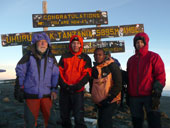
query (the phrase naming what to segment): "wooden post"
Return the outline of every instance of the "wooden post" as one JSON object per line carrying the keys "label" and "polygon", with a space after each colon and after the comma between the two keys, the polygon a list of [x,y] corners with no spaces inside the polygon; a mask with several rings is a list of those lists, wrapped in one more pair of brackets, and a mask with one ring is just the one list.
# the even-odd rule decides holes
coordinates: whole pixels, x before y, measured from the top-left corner
{"label": "wooden post", "polygon": [[[46,14],[47,14],[47,1],[45,0],[43,0],[43,13]],[[43,31],[48,31],[48,27],[43,27]]]}

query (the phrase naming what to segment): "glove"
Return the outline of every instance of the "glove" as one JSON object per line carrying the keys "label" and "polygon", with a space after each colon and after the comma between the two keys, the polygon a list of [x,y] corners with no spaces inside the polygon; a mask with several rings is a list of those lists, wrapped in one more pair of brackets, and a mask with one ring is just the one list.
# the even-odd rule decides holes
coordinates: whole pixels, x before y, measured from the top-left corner
{"label": "glove", "polygon": [[157,110],[159,107],[160,103],[160,99],[163,87],[160,83],[159,81],[155,81],[153,85],[152,94],[152,109]]}
{"label": "glove", "polygon": [[68,93],[72,94],[76,92],[72,87],[73,86],[67,85],[69,84],[65,84],[63,85],[62,86],[63,90],[64,90]]}
{"label": "glove", "polygon": [[[77,88],[76,85],[71,85],[71,86],[69,86],[70,87],[70,90],[72,93],[75,93],[77,91]],[[79,90],[79,89],[78,90]]]}
{"label": "glove", "polygon": [[67,85],[65,88],[66,91],[71,94],[75,93],[75,90],[73,88],[72,89],[70,85]]}
{"label": "glove", "polygon": [[106,107],[112,103],[110,102],[114,99],[110,96],[100,102],[98,106],[99,107]]}
{"label": "glove", "polygon": [[68,93],[73,94],[75,92],[71,87],[71,86],[65,83],[61,77],[60,75],[59,80],[59,84],[62,89],[63,87],[63,91],[64,90]]}
{"label": "glove", "polygon": [[98,107],[106,107],[111,103],[109,101],[105,99],[106,100],[102,100],[98,105]]}
{"label": "glove", "polygon": [[15,89],[14,94],[15,99],[21,103],[24,102],[24,88],[17,88],[19,89]]}

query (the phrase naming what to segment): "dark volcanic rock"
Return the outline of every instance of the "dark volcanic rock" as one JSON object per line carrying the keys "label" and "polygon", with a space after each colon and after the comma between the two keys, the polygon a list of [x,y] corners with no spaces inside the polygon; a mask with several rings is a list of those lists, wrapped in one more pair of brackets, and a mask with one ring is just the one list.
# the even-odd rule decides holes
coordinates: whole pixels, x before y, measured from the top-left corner
{"label": "dark volcanic rock", "polygon": [[[15,100],[13,95],[14,85],[14,81],[5,81],[5,83],[1,83],[0,86],[0,128],[23,128],[24,126],[24,108],[23,103],[20,103]],[[123,109],[121,108],[119,108],[117,112],[113,115],[112,119],[113,119],[114,128],[132,128],[131,118],[130,116],[130,112],[127,106],[125,105]],[[86,123],[88,126],[88,128],[94,128],[96,127],[97,109],[93,103],[92,104],[91,96],[90,94],[86,92],[85,95],[85,117]],[[162,128],[170,128],[170,119],[166,114],[162,112]],[[60,124],[61,122],[60,118],[59,117],[59,107],[58,100],[56,100],[55,107],[58,114],[57,118],[58,118],[57,124],[58,124],[57,128],[61,128]],[[40,112],[40,115],[38,119],[38,126],[39,128],[43,128],[43,122],[42,115]],[[145,128],[147,128],[147,123],[145,120]]]}

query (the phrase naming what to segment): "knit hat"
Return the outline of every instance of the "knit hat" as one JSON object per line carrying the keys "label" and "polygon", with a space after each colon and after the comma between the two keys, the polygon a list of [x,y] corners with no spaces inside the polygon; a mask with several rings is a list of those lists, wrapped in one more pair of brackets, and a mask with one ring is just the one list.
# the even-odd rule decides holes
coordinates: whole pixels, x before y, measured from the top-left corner
{"label": "knit hat", "polygon": [[147,43],[148,45],[149,39],[149,38],[147,34],[143,32],[136,34],[134,38],[134,47],[135,45],[137,40],[142,40],[146,46]]}
{"label": "knit hat", "polygon": [[76,35],[72,40],[71,42],[75,41],[79,41],[79,39]]}
{"label": "knit hat", "polygon": [[140,36],[139,36],[134,39],[134,43],[135,43],[139,40],[141,40],[145,43],[143,44],[146,45],[146,42],[144,37]]}
{"label": "knit hat", "polygon": [[50,39],[48,35],[44,32],[40,33],[34,33],[32,38],[32,42],[30,43],[34,44],[39,41],[42,40],[46,40],[49,45],[50,43]]}

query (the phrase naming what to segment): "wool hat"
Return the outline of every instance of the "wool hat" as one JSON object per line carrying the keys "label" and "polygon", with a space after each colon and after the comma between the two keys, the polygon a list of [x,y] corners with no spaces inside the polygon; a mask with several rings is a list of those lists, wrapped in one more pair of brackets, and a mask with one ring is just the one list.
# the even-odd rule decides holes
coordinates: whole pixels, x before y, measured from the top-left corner
{"label": "wool hat", "polygon": [[149,39],[148,35],[144,32],[140,32],[142,33],[137,33],[134,38],[134,47],[135,45],[137,40],[142,40],[146,46],[146,43],[148,46]]}
{"label": "wool hat", "polygon": [[79,41],[79,39],[76,35],[72,40],[71,42],[75,41]]}
{"label": "wool hat", "polygon": [[40,33],[34,33],[32,38],[32,42],[30,43],[34,44],[39,41],[42,40],[46,40],[49,45],[50,43],[50,39],[48,35],[44,32]]}
{"label": "wool hat", "polygon": [[140,36],[139,36],[134,39],[134,43],[136,43],[136,41],[141,40],[145,43],[143,44],[146,45],[146,42],[144,37]]}

